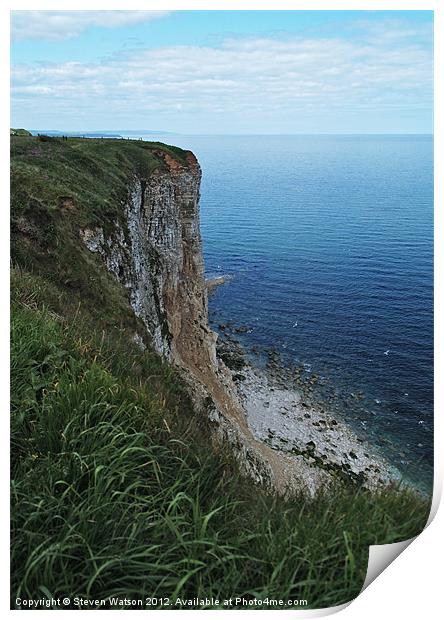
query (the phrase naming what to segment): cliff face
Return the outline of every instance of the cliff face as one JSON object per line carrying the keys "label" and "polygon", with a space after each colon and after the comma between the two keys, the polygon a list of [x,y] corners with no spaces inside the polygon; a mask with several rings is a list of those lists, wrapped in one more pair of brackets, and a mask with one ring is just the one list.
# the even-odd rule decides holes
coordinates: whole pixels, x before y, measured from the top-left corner
{"label": "cliff face", "polygon": [[229,372],[221,361],[217,359],[215,345],[217,337],[208,327],[207,293],[205,283],[199,220],[199,205],[201,170],[197,161],[191,153],[187,154],[186,165],[181,164],[167,154],[159,152],[167,168],[155,171],[147,177],[136,175],[128,181],[128,201],[122,206],[124,213],[123,223],[117,221],[112,230],[105,232],[102,227],[81,229],[81,238],[91,252],[99,254],[109,270],[127,290],[131,306],[146,328],[146,334],[136,334],[135,338],[142,346],[150,342],[161,355],[181,368],[197,409],[211,421],[215,440],[229,442],[243,469],[258,482],[275,484],[276,468],[272,464],[276,459],[272,450],[254,440],[247,426],[244,413]]}
{"label": "cliff face", "polygon": [[194,344],[198,343],[202,363],[215,364],[215,338],[207,326],[207,300],[205,292],[204,274],[199,223],[199,192],[201,173],[199,165],[191,152],[187,156],[187,166],[180,164],[168,155],[159,151],[168,169],[154,171],[149,177],[135,176],[128,182],[128,200],[124,207],[124,224],[116,222],[112,233],[105,234],[103,227],[81,230],[82,238],[88,249],[101,255],[109,271],[113,273],[128,291],[130,302],[134,312],[144,323],[147,333],[138,335],[141,340],[150,340],[156,350],[167,359],[180,365],[186,366]]}

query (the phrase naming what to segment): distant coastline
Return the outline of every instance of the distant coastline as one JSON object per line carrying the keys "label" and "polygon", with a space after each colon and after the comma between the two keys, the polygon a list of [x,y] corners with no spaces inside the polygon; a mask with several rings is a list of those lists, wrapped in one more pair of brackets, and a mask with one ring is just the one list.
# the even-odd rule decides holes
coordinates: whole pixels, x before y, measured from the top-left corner
{"label": "distant coastline", "polygon": [[124,138],[127,136],[137,137],[147,135],[175,135],[173,132],[150,130],[89,130],[70,131],[50,129],[33,129],[29,130],[32,135],[36,135],[40,134],[57,137],[58,136],[78,137],[87,138]]}

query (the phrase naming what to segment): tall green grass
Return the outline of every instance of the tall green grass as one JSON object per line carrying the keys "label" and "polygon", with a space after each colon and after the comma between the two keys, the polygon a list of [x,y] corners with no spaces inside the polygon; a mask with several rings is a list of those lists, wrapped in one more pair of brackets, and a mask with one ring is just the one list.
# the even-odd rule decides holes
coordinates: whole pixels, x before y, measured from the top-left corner
{"label": "tall green grass", "polygon": [[420,532],[428,516],[428,502],[409,490],[387,489],[376,495],[341,484],[313,499],[302,496],[287,501],[269,496],[240,477],[228,451],[212,449],[205,422],[195,415],[173,370],[161,362],[153,353],[139,351],[128,339],[94,330],[80,311],[68,321],[42,303],[54,296],[38,279],[17,271],[13,298],[11,376],[12,412],[12,481],[11,606],[17,607],[16,599],[75,596],[105,600],[109,597],[188,599],[192,598],[303,599],[309,608],[331,606],[350,600],[360,592],[367,568],[368,544],[397,542]]}

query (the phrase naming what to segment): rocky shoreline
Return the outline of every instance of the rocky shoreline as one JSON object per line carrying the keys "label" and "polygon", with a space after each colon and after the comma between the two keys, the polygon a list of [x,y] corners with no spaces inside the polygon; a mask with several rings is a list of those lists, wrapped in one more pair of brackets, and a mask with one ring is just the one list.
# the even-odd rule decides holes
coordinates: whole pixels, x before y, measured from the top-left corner
{"label": "rocky shoreline", "polygon": [[229,325],[219,325],[220,334],[217,345],[217,355],[230,370],[246,415],[248,425],[255,439],[298,461],[299,469],[313,491],[333,479],[341,479],[373,489],[399,482],[402,474],[379,453],[378,449],[360,437],[336,414],[319,405],[311,398],[316,380],[316,375],[296,384],[292,371],[279,363],[276,355],[271,352],[265,368],[254,367],[248,359],[245,350],[233,334],[248,331],[246,326],[233,328]]}

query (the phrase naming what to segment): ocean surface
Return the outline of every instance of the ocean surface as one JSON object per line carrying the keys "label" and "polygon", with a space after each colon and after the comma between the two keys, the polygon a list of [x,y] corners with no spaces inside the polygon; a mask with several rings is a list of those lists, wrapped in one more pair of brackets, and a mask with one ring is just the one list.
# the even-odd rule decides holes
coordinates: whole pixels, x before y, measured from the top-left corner
{"label": "ocean surface", "polygon": [[207,276],[232,274],[233,281],[217,288],[209,303],[212,327],[227,322],[248,327],[248,333],[235,335],[248,349],[255,346],[265,355],[271,346],[278,350],[284,362],[303,364],[306,372],[320,374],[319,393],[334,394],[333,407],[364,437],[373,442],[401,472],[404,477],[427,490],[431,488],[433,469],[433,137],[416,135],[300,136],[152,136],[158,140],[193,150],[202,165],[201,225]]}

